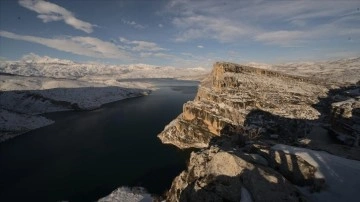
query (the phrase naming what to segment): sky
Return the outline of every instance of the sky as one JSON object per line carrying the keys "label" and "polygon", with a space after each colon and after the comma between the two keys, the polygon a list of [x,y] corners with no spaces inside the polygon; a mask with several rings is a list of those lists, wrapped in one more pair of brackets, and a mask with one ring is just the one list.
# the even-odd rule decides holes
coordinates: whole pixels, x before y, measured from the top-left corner
{"label": "sky", "polygon": [[240,63],[254,62],[265,63],[277,63],[295,61],[308,61],[334,59],[360,56],[360,0],[208,0],[204,1],[176,0],[89,0],[51,0],[47,1],[37,0],[0,0],[0,57],[4,60],[17,60],[30,53],[81,62],[97,62],[115,64],[126,64],[143,63],[162,66],[189,67],[210,67],[214,61],[226,61]]}

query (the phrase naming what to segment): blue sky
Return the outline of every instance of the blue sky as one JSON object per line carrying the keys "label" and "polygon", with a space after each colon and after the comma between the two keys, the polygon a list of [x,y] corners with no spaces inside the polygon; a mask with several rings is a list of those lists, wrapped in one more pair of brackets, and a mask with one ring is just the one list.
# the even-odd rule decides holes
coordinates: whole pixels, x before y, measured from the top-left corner
{"label": "blue sky", "polygon": [[327,59],[360,56],[360,0],[253,0],[249,1],[227,0],[211,0],[201,1],[179,0],[130,0],[126,1],[116,0],[106,0],[100,1],[91,0],[51,1],[27,0],[0,0],[0,57],[10,60],[16,60],[27,54],[32,53],[82,62],[93,61],[116,64],[144,63],[156,65],[167,65],[179,67],[192,67],[197,66],[210,67],[214,61],[228,61],[240,63],[253,62],[273,63],[304,60],[322,60]]}

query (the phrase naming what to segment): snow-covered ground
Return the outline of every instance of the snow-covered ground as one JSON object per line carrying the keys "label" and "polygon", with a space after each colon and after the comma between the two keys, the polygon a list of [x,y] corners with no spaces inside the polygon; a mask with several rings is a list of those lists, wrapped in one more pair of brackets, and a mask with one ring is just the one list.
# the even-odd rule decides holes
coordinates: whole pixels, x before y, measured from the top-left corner
{"label": "snow-covered ground", "polygon": [[182,69],[171,67],[159,67],[145,64],[127,65],[113,65],[89,63],[78,63],[68,60],[46,57],[48,56],[41,57],[34,54],[25,55],[20,61],[0,61],[0,142],[28,131],[37,128],[53,123],[52,121],[38,115],[50,112],[72,110],[89,110],[98,108],[104,104],[128,98],[146,95],[154,88],[151,84],[140,80],[130,82],[125,79],[160,78],[167,78],[196,80],[204,77],[209,71],[202,68],[186,68]]}
{"label": "snow-covered ground", "polygon": [[151,85],[147,83],[133,82],[108,82],[105,80],[99,80],[95,82],[89,81],[81,81],[74,79],[60,79],[41,77],[9,76],[0,75],[0,142],[24,133],[30,130],[54,123],[42,116],[34,116],[44,113],[71,110],[89,110],[97,108],[104,104],[128,98],[142,96],[150,93]]}
{"label": "snow-covered ground", "polygon": [[6,61],[0,63],[0,72],[5,73],[26,76],[37,76],[55,78],[77,79],[84,80],[96,80],[100,77],[116,79],[141,78],[171,78],[192,80],[203,77],[209,73],[211,69],[205,69],[200,67],[190,68],[177,68],[169,66],[158,66],[143,64],[119,65],[114,65],[91,63],[78,63],[71,61],[52,58],[46,56],[42,57],[34,54],[25,55],[20,61]]}
{"label": "snow-covered ground", "polygon": [[36,115],[22,114],[23,113],[12,112],[4,109],[0,109],[0,142],[4,141],[31,130],[45,126],[53,123],[54,121],[48,119],[44,117]]}
{"label": "snow-covered ground", "polygon": [[302,62],[279,64],[266,64],[256,63],[252,62],[247,64],[247,65],[255,67],[274,70],[284,72],[288,74],[300,75],[304,76],[317,77],[324,78],[334,82],[339,82],[344,83],[342,82],[355,83],[360,81],[359,74],[360,76],[360,57],[355,58],[350,58],[335,60],[316,62]]}
{"label": "snow-covered ground", "polygon": [[151,195],[147,193],[145,189],[140,187],[129,188],[127,187],[120,187],[107,196],[98,200],[98,202],[151,202],[154,200],[153,199]]}
{"label": "snow-covered ground", "polygon": [[287,153],[298,155],[312,165],[317,168],[316,175],[325,179],[325,186],[320,192],[310,193],[306,188],[302,188],[302,189],[311,201],[325,201],[329,202],[334,201],[334,202],[343,201],[350,202],[354,201],[359,201],[357,195],[359,191],[360,183],[360,161],[353,160],[347,159],[333,155],[323,151],[316,151],[308,149],[295,147],[284,145],[279,144],[272,147],[272,149],[277,150],[281,150]]}

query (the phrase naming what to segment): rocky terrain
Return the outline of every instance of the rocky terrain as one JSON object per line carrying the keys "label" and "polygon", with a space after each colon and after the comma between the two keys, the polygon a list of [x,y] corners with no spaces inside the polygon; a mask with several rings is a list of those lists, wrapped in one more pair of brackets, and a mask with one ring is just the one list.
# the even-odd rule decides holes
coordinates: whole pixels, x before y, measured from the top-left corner
{"label": "rocky terrain", "polygon": [[[353,80],[328,79],[329,74],[315,74],[311,76],[301,71],[288,74],[271,67],[265,69],[223,62],[215,64],[211,75],[202,81],[195,99],[184,104],[182,113],[165,128],[158,136],[163,143],[174,145],[182,149],[189,148],[200,148],[201,150],[192,153],[186,170],[175,178],[166,196],[166,201],[357,201],[356,189],[360,184],[360,165],[359,134],[360,87],[358,82],[360,65],[344,70],[344,77],[351,75]],[[341,76],[341,72],[337,72],[337,77]]]}

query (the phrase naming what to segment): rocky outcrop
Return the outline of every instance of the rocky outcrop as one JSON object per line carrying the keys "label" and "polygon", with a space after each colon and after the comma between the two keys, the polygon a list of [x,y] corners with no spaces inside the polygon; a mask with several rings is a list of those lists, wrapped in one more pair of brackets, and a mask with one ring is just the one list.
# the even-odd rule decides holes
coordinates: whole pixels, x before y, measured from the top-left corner
{"label": "rocky outcrop", "polygon": [[269,147],[253,144],[251,147],[250,151],[254,153],[258,154],[263,157],[268,161],[268,166],[276,170],[294,184],[303,186],[306,185],[312,185],[316,186],[322,184],[320,181],[324,182],[324,180],[315,176],[316,168],[306,161],[299,156],[292,154],[286,153],[280,150],[273,150]]}
{"label": "rocky outcrop", "polygon": [[[222,135],[227,127],[241,126],[261,128],[263,133],[269,136],[284,139],[303,136],[308,132],[307,122],[302,120],[315,120],[319,118],[320,112],[312,106],[319,102],[319,98],[326,96],[328,91],[328,84],[318,78],[317,80],[299,76],[288,75],[273,71],[260,69],[229,63],[215,63],[214,68],[210,76],[202,81],[195,99],[184,104],[182,114],[164,129],[158,136],[163,143],[172,144],[180,148],[187,148],[192,147],[203,148],[208,146],[211,139],[218,136]],[[281,123],[286,123],[285,126]]]}
{"label": "rocky outcrop", "polygon": [[346,91],[341,94],[337,94],[334,98],[335,102],[331,104],[331,119],[330,123],[331,125],[330,129],[331,133],[335,136],[341,141],[348,145],[359,146],[360,142],[360,87],[356,86]]}
{"label": "rocky outcrop", "polygon": [[233,151],[232,153],[223,150],[218,147],[211,147],[206,150],[192,153],[190,159],[188,168],[175,178],[167,195],[167,201],[239,201],[245,197],[248,192],[255,201],[302,201],[304,198],[294,185],[293,185],[278,172],[261,164],[257,163],[257,161],[251,162],[244,160],[244,153],[240,151]]}

